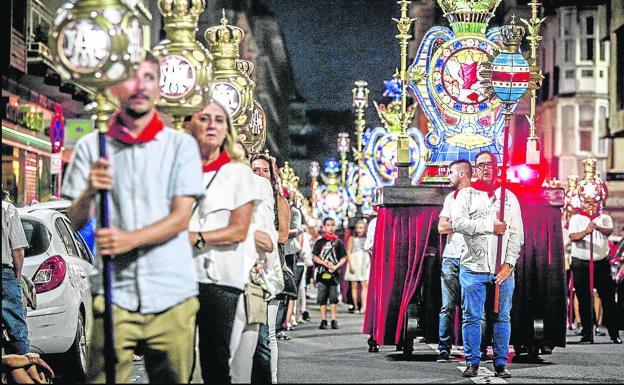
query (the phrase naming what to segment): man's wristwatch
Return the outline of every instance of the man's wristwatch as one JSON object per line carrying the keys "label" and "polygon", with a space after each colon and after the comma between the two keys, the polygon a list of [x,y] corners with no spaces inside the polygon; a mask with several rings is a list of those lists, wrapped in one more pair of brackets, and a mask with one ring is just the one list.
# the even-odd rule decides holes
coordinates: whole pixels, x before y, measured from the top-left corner
{"label": "man's wristwatch", "polygon": [[513,265],[509,263],[505,262],[504,264],[509,266],[511,269],[512,270],[514,270],[514,265]]}
{"label": "man's wristwatch", "polygon": [[201,232],[198,232],[197,235],[196,241],[194,245],[197,249],[202,249],[206,244]]}

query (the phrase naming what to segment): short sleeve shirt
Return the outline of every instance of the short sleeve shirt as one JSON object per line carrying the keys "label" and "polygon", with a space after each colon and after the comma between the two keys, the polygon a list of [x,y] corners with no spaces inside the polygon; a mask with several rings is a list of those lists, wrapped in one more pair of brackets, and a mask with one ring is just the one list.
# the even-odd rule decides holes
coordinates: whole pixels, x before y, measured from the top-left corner
{"label": "short sleeve shirt", "polygon": [[[609,251],[608,242],[608,237],[604,235],[597,229],[593,231],[593,242],[594,260],[598,261],[607,257]],[[571,257],[583,260],[590,260],[590,236],[589,234],[581,240],[576,242],[572,242],[571,247]],[[576,233],[583,231],[586,229],[590,222],[590,218],[584,215],[576,214],[570,218],[568,230],[569,234]],[[601,214],[593,220],[599,227],[613,228],[613,223],[611,217],[605,214]]]}
{"label": "short sleeve shirt", "polygon": [[[206,185],[215,175],[214,180],[210,185],[205,196],[198,204],[198,209],[193,213],[189,225],[189,230],[193,232],[217,230],[228,226],[231,212],[249,202],[253,202],[254,206],[262,203],[262,198],[256,186],[251,168],[247,165],[242,163],[231,162],[222,166],[216,176],[214,171],[204,173],[203,180]],[[193,248],[195,271],[199,282],[232,287],[242,290],[249,277],[249,272],[257,259],[248,250],[253,247],[254,239],[249,235],[245,241],[235,244],[224,246],[207,245],[200,250]]]}
{"label": "short sleeve shirt", "polygon": [[5,265],[13,266],[12,250],[29,247],[17,209],[10,203],[3,201],[2,204],[2,264]]}
{"label": "short sleeve shirt", "polygon": [[[317,256],[324,260],[330,261],[334,264],[336,264],[343,258],[347,256],[346,250],[343,243],[339,240],[331,242],[325,238],[320,238],[315,244],[312,252],[314,256]],[[333,274],[335,278],[339,279],[340,275],[340,271],[335,271]]]}
{"label": "short sleeve shirt", "polygon": [[[181,196],[201,197],[205,187],[202,183],[202,168],[198,144],[192,136],[166,127],[152,140],[144,143],[129,144],[107,137],[107,147],[113,180],[113,188],[109,195],[109,212],[110,224],[124,231],[134,231],[156,223],[169,215],[174,198]],[[182,302],[198,293],[192,262],[192,251],[186,229],[161,244],[145,245],[113,258],[113,302],[123,309],[149,314],[162,312]],[[90,167],[99,157],[97,132],[84,137],[77,143],[63,181],[62,194],[72,199],[79,197],[88,188]]]}
{"label": "short sleeve shirt", "polygon": [[[443,253],[443,258],[460,258],[467,253],[468,249],[463,235],[458,233],[452,233],[447,236],[446,244]],[[447,195],[444,201],[442,210],[439,217],[451,218],[451,207],[455,199],[456,192],[452,192]]]}

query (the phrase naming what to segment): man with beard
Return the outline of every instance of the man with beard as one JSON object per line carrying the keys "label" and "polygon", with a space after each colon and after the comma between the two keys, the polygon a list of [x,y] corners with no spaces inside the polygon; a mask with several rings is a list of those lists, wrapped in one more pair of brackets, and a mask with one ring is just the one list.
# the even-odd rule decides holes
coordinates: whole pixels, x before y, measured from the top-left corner
{"label": "man with beard", "polygon": [[448,194],[444,201],[442,210],[439,216],[438,232],[447,235],[446,244],[444,248],[441,272],[442,306],[440,311],[439,332],[439,354],[436,362],[448,362],[450,358],[450,353],[452,346],[452,330],[454,326],[456,308],[460,303],[460,290],[459,275],[460,257],[467,253],[467,247],[463,235],[453,232],[451,218],[451,208],[460,190],[471,185],[472,166],[468,160],[455,160],[449,166],[448,176],[451,184],[456,190]]}
{"label": "man with beard", "polygon": [[[150,53],[131,78],[110,88],[121,108],[111,118],[107,134],[108,160],[99,157],[97,133],[93,133],[81,139],[76,147],[65,177],[62,193],[74,201],[67,214],[75,228],[82,228],[94,212],[98,190],[109,190],[110,227],[96,230],[96,243],[99,254],[113,256],[113,294],[117,382],[128,383],[132,380],[133,354],[138,348],[144,351],[146,368],[150,381],[169,383],[188,383],[192,368],[198,289],[193,269],[191,246],[188,241],[187,229],[193,205],[203,194],[202,169],[198,144],[192,136],[164,126],[155,108],[159,92],[159,61]],[[94,307],[95,323],[90,382],[105,382],[101,349],[103,343],[103,302],[101,286],[92,281],[95,290]]]}
{"label": "man with beard", "polygon": [[[497,171],[496,157],[491,152],[480,152],[476,158],[476,170],[477,180],[471,187],[460,190],[454,204],[451,208],[452,230],[463,235],[469,250],[460,260],[460,282],[462,295],[464,356],[468,365],[464,373],[464,377],[477,377],[481,357],[480,350],[482,328],[481,323],[485,310],[485,304],[488,288],[495,284],[500,286],[499,314],[494,314],[493,339],[494,362],[495,376],[507,378],[512,376],[507,367],[508,346],[511,331],[510,316],[514,286],[513,270],[524,240],[523,225],[519,203],[515,195],[509,190],[505,190],[505,223],[498,219],[501,191],[496,179]],[[503,236],[500,271],[496,272],[497,236]]]}

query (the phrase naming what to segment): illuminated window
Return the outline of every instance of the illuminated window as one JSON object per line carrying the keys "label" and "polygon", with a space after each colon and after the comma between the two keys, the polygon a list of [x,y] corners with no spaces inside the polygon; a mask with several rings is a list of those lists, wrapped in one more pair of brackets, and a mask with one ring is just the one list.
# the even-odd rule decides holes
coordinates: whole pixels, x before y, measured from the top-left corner
{"label": "illuminated window", "polygon": [[594,107],[590,104],[580,105],[579,114],[579,151],[586,152],[591,152],[592,150],[593,139],[594,129]]}
{"label": "illuminated window", "polygon": [[565,154],[570,154],[576,152],[575,135],[575,110],[574,106],[568,105],[561,108],[561,129],[562,137],[561,135],[562,153]]}

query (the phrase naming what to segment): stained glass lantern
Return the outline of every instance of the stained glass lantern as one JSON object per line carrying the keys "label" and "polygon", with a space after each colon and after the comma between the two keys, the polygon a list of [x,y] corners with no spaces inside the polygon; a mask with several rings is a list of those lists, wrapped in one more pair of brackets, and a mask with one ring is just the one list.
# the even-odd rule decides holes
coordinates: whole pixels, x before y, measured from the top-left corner
{"label": "stained glass lantern", "polygon": [[62,77],[80,84],[101,89],[122,81],[131,75],[145,57],[145,49],[149,44],[144,33],[142,20],[136,11],[131,9],[120,0],[83,0],[64,3],[56,12],[50,35],[50,47],[57,64],[56,69]]}
{"label": "stained glass lantern", "polygon": [[352,89],[352,105],[357,109],[362,109],[368,107],[368,98],[369,90],[367,87],[368,83],[365,81],[359,80],[355,82],[355,88]]}
{"label": "stained glass lantern", "polygon": [[349,149],[350,143],[350,139],[348,133],[342,132],[338,134],[337,147],[338,145],[338,151],[341,155],[342,156],[346,156],[347,153]]}

